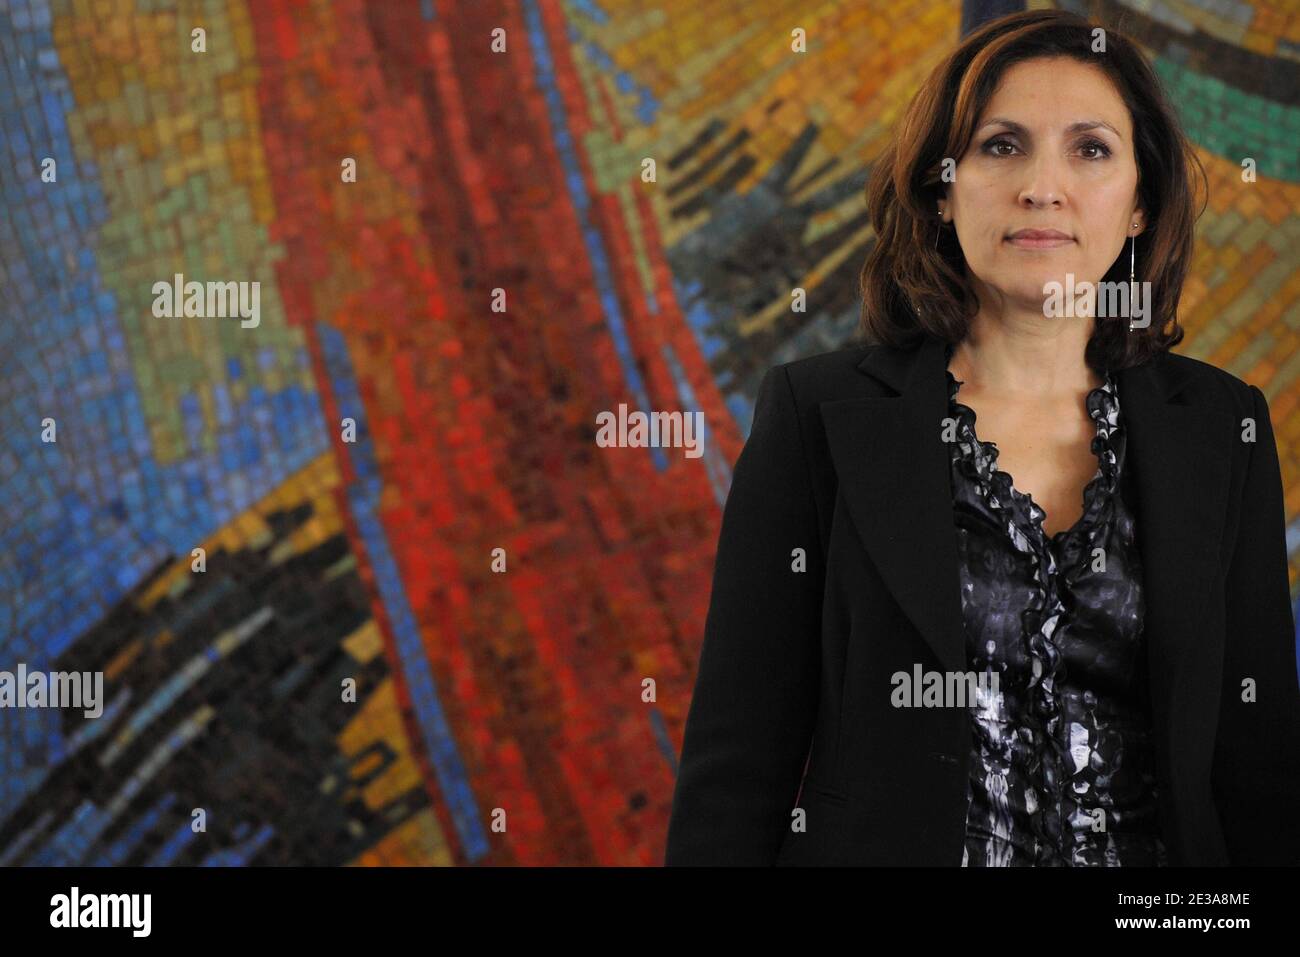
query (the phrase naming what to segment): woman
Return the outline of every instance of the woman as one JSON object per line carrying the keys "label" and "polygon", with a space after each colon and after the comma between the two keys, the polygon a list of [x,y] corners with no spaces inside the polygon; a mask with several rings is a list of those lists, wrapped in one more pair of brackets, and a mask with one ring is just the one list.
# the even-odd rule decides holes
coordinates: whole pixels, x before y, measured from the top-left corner
{"label": "woman", "polygon": [[[1263,392],[1222,370],[1168,351],[1183,338],[1175,313],[1191,252],[1195,216],[1189,171],[1195,159],[1149,65],[1130,42],[1068,13],[1037,11],[1001,18],[969,37],[934,73],[913,101],[896,142],[873,168],[868,203],[878,240],[862,272],[864,345],[773,367],[761,382],[750,436],[736,465],[724,514],[694,698],[688,715],[667,843],[666,864],[1048,866],[1300,863],[1300,710],[1278,454]],[[1130,279],[1143,294],[1108,302],[1100,290],[1127,290]]]}

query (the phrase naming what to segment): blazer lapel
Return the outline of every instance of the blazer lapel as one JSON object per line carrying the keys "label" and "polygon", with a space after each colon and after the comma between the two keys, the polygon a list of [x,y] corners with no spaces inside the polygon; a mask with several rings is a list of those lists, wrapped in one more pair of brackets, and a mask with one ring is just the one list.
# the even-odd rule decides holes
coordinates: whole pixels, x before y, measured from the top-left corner
{"label": "blazer lapel", "polygon": [[[1129,434],[1125,468],[1132,468],[1137,492],[1136,535],[1143,566],[1148,677],[1162,824],[1175,864],[1226,864],[1226,850],[1211,837],[1219,832],[1210,796],[1208,776],[1217,726],[1217,702],[1222,680],[1223,634],[1204,605],[1214,593],[1231,479],[1231,443],[1238,440],[1239,428],[1231,412],[1203,400],[1193,402],[1185,388],[1189,367],[1168,362],[1163,355],[1143,365],[1121,370],[1117,378],[1122,415]],[[1194,795],[1196,800],[1178,801],[1181,795]]]}
{"label": "blazer lapel", "polygon": [[[1192,808],[1176,806],[1173,795],[1187,792],[1183,784],[1206,784],[1187,777],[1208,764],[1205,750],[1214,747],[1215,710],[1191,706],[1219,689],[1222,635],[1205,627],[1204,605],[1215,584],[1230,481],[1230,444],[1236,434],[1231,414],[1204,401],[1192,401],[1185,387],[1190,368],[1160,355],[1145,364],[1121,370],[1116,377],[1124,424],[1129,431],[1125,468],[1133,470],[1138,547],[1143,566],[1150,693],[1163,819],[1174,822],[1176,845],[1186,833],[1206,833]],[[940,435],[948,407],[943,343],[927,336],[915,350],[871,349],[858,366],[878,394],[821,402],[820,407],[841,494],[864,546],[899,605],[947,671],[967,671],[948,449]]]}
{"label": "blazer lapel", "polygon": [[832,400],[819,403],[841,494],[864,545],[897,602],[932,649],[946,671],[967,671],[960,600],[958,563],[947,450],[941,436],[942,419],[948,414],[943,343],[928,336],[916,350],[872,349],[858,365],[858,370],[884,383],[897,394]]}

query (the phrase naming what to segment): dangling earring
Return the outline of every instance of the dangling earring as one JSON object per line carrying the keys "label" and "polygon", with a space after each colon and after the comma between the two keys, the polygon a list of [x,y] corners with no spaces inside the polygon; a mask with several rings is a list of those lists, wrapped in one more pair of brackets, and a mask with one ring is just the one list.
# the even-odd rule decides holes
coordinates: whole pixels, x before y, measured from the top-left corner
{"label": "dangling earring", "polygon": [[[1135,247],[1136,233],[1131,238],[1130,273],[1130,284],[1134,283],[1135,279]],[[1132,223],[1132,229],[1138,228],[1139,223]]]}
{"label": "dangling earring", "polygon": [[[1136,233],[1130,237],[1130,287],[1129,292],[1130,314],[1132,311],[1133,305],[1136,301],[1137,291],[1137,286],[1135,278],[1135,249]],[[1139,224],[1135,222],[1131,225],[1133,229],[1137,229]],[[1130,330],[1134,329],[1130,315]]]}
{"label": "dangling earring", "polygon": [[938,251],[940,235],[942,231],[943,222],[942,217],[942,207],[939,206],[940,219],[936,229],[936,234],[935,249]]}

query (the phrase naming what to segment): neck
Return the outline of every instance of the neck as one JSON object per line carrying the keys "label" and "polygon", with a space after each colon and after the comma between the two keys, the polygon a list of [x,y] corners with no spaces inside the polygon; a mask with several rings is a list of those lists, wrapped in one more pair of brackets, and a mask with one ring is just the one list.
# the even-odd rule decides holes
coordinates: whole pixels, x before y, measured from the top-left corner
{"label": "neck", "polygon": [[1085,393],[1104,381],[1085,361],[1085,350],[1092,330],[1090,322],[1062,319],[1046,319],[1041,315],[991,319],[982,311],[972,322],[966,338],[953,348],[948,367],[969,392],[990,391],[1030,401]]}

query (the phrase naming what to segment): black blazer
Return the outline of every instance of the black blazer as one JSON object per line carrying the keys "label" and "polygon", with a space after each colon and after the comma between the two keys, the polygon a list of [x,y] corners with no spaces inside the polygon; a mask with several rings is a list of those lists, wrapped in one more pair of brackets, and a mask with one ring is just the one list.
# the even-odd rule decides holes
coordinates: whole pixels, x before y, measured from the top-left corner
{"label": "black blazer", "polygon": [[[972,736],[965,708],[892,708],[890,675],[922,669],[967,672],[948,452],[940,433],[948,409],[943,344],[928,337],[912,351],[864,345],[777,365],[761,381],[750,435],[735,466],[723,515],[694,698],[688,713],[667,838],[666,864],[824,865],[961,865]],[[1137,538],[1144,569],[1149,673],[1162,827],[1171,865],[1300,863],[1300,706],[1279,462],[1265,397],[1258,388],[1204,362],[1166,352],[1117,376],[1137,497]],[[795,802],[806,811],[806,830],[792,830]],[[1257,701],[1243,703],[1243,680],[1254,679]],[[1255,420],[1255,442],[1243,441],[1246,417]],[[806,571],[797,570],[797,548],[806,552]]]}

